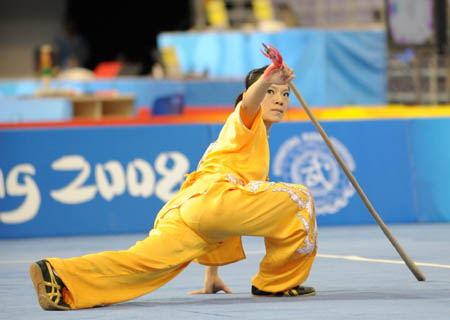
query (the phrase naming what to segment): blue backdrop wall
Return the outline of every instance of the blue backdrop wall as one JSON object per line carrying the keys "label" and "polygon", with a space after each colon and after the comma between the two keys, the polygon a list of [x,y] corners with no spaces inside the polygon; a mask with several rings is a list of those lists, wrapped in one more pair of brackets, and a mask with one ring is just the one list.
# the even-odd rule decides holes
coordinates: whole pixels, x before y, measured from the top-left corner
{"label": "blue backdrop wall", "polygon": [[[221,125],[163,125],[157,126],[23,130],[0,130],[0,238],[19,237],[144,232],[151,230],[155,216],[164,203],[174,195],[188,172],[194,170],[205,149],[218,134]],[[450,119],[443,119],[324,122],[323,125],[335,146],[386,223],[450,221],[450,201],[447,195],[450,178],[449,161]],[[300,183],[309,187],[314,195],[319,225],[363,224],[375,223],[318,134],[309,122],[278,124],[270,132],[271,155],[270,180]]]}

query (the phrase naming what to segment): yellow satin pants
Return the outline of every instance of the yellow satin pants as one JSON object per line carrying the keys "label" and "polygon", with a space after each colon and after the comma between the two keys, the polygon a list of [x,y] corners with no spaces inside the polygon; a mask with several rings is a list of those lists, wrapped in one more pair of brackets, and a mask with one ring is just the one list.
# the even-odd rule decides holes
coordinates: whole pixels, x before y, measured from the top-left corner
{"label": "yellow satin pants", "polygon": [[252,182],[244,186],[226,181],[220,181],[210,184],[206,187],[196,182],[197,189],[202,191],[189,194],[185,199],[181,198],[187,194],[182,192],[176,201],[171,201],[160,212],[148,237],[124,251],[109,251],[67,259],[53,258],[47,259],[67,287],[64,291],[64,300],[74,309],[86,308],[102,305],[108,305],[133,299],[150,292],[165,284],[177,275],[192,261],[208,265],[223,265],[245,258],[239,236],[262,236],[265,240],[266,254],[261,262],[259,272],[252,278],[252,284],[261,290],[273,292],[289,289],[304,282],[308,277],[316,252],[317,231],[313,201],[309,191],[301,185],[267,182]]}

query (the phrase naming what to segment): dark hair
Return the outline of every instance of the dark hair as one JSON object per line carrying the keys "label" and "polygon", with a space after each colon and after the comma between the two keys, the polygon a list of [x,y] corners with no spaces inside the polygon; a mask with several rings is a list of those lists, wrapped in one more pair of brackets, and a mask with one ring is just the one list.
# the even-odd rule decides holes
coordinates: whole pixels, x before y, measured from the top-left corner
{"label": "dark hair", "polygon": [[[265,71],[269,65],[266,65],[266,66],[259,68],[251,70],[247,75],[245,79],[245,88],[246,90],[263,75]],[[236,107],[239,102],[243,99],[243,95],[245,91],[242,91],[236,98],[234,106]]]}

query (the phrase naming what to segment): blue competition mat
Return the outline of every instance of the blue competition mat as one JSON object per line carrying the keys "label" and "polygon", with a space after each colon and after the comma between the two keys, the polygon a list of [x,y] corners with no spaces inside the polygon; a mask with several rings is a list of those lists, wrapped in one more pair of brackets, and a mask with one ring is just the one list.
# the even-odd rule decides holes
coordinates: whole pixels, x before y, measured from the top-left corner
{"label": "blue competition mat", "polygon": [[175,279],[159,289],[135,300],[107,307],[65,312],[47,312],[40,309],[33,286],[28,274],[29,263],[42,258],[54,256],[69,257],[107,250],[127,249],[146,234],[56,238],[38,238],[7,240],[0,240],[0,319],[105,319],[110,320],[133,319],[299,319],[450,319],[450,224],[404,224],[389,226],[390,230],[428,279],[424,282],[417,281],[377,226],[329,227],[319,228],[318,255],[306,285],[314,286],[317,291],[317,296],[298,298],[255,298],[250,295],[251,277],[257,272],[259,263],[264,253],[263,238],[244,238],[244,246],[247,256],[246,260],[220,268],[221,277],[234,293],[209,295],[187,295],[189,291],[202,288],[203,282],[203,267],[193,263]]}

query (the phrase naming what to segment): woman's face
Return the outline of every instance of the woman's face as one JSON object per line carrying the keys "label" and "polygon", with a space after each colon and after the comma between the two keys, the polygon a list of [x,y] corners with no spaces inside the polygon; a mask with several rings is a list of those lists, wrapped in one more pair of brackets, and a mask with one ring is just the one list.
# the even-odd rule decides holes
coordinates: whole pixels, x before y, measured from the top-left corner
{"label": "woman's face", "polygon": [[288,107],[289,103],[289,97],[290,93],[288,85],[278,85],[272,84],[267,91],[261,105],[262,109],[262,117],[265,123],[270,125],[273,123],[277,123],[281,121]]}

